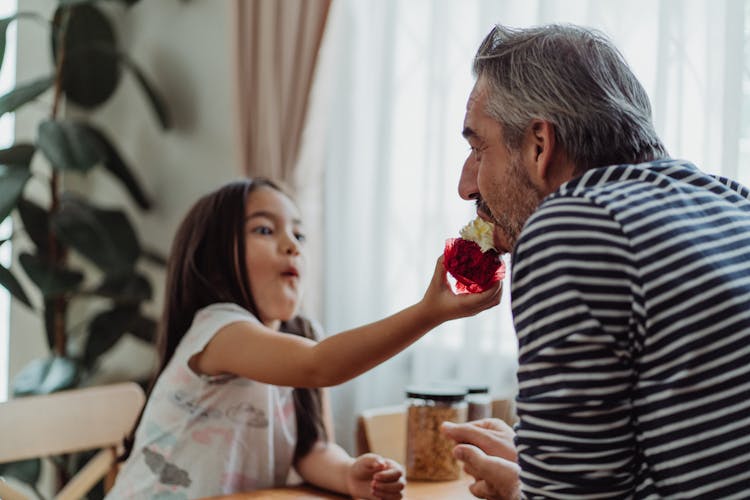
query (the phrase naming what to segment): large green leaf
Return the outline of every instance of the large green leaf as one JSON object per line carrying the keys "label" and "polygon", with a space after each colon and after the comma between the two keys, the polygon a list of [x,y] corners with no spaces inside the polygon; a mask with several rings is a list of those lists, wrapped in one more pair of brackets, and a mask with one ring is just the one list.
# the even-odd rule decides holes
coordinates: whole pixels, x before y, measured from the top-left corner
{"label": "large green leaf", "polygon": [[49,76],[41,78],[19,86],[0,97],[0,116],[13,111],[30,101],[34,100],[50,88],[54,82],[54,77]]}
{"label": "large green leaf", "polygon": [[48,252],[50,233],[50,216],[49,212],[34,202],[21,197],[17,204],[17,209],[26,232],[37,248],[37,253],[41,256],[46,256]]}
{"label": "large green leaf", "polygon": [[[88,50],[89,47],[101,45],[117,48],[117,42],[114,29],[106,16],[90,3],[78,3],[58,6],[54,16],[55,22],[60,22],[64,14],[69,15],[64,42],[64,62],[61,69],[62,89],[67,98],[78,105],[88,109],[95,108],[109,99],[117,88],[120,80],[120,69],[117,59],[108,53]],[[58,37],[53,32],[52,47],[56,62],[59,55],[58,46]]]}
{"label": "large green leaf", "polygon": [[0,164],[11,165],[16,165],[29,167],[36,149],[35,145],[30,143],[18,143],[6,149],[0,150]]}
{"label": "large green leaf", "polygon": [[0,150],[0,223],[11,212],[21,194],[26,183],[31,176],[29,167],[36,148],[31,144],[25,143],[20,143],[9,148]]}
{"label": "large green leaf", "polygon": [[119,210],[103,209],[92,206],[82,200],[67,198],[61,204],[59,211],[52,216],[52,228],[59,239],[82,254],[108,275],[127,274],[131,272],[140,254],[140,248],[136,234],[125,213]]}
{"label": "large green leaf", "polygon": [[110,298],[119,303],[138,303],[152,298],[152,288],[150,282],[143,276],[136,273],[125,275],[105,276],[105,278],[100,284],[95,291],[99,295]]}
{"label": "large green leaf", "polygon": [[149,81],[142,70],[128,57],[123,54],[121,60],[133,73],[138,83],[144,92],[157,116],[162,129],[167,130],[172,127],[171,118],[165,102],[162,96],[158,93],[153,85]]}
{"label": "large green leaf", "polygon": [[118,151],[106,135],[98,129],[90,125],[84,125],[92,136],[96,138],[101,145],[105,155],[103,162],[106,169],[122,183],[128,191],[133,199],[142,209],[147,210],[150,208],[151,204],[139,182],[133,174],[131,168],[127,165]]}
{"label": "large green leaf", "polygon": [[0,266],[0,284],[10,292],[12,296],[30,308],[32,308],[32,305],[19,281],[9,269],[1,265]]}
{"label": "large green leaf", "polygon": [[170,129],[172,125],[170,116],[166,102],[161,95],[151,83],[139,66],[125,53],[117,50],[114,46],[103,43],[93,43],[87,46],[78,48],[72,55],[75,60],[84,59],[91,54],[100,54],[102,57],[117,61],[133,73],[137,83],[145,94],[158,119],[161,126],[164,130]]}
{"label": "large green leaf", "polygon": [[74,170],[85,172],[89,170],[95,165],[103,161],[106,155],[103,146],[87,127],[80,123],[73,121],[59,121],[47,120],[40,124],[38,130],[38,146],[50,162],[54,168],[62,170]]}
{"label": "large green leaf", "polygon": [[139,315],[129,329],[129,333],[140,339],[150,343],[154,341],[156,337],[157,323],[154,319],[145,316]]}
{"label": "large green leaf", "polygon": [[0,165],[0,223],[6,218],[15,207],[31,174],[30,170],[27,166],[11,165]]}
{"label": "large green leaf", "polygon": [[41,460],[38,458],[0,464],[0,476],[13,477],[29,485],[35,485],[39,480],[41,473]]}
{"label": "large green leaf", "polygon": [[79,366],[71,359],[59,356],[53,356],[48,358],[41,358],[33,360],[16,375],[12,383],[14,396],[20,396],[42,394],[48,394],[73,387],[77,382],[79,374]]}
{"label": "large green leaf", "polygon": [[89,324],[89,333],[84,354],[84,363],[91,368],[100,355],[110,349],[128,330],[138,316],[138,310],[137,306],[126,306],[112,309],[98,314]]}
{"label": "large green leaf", "polygon": [[38,256],[23,252],[19,255],[19,261],[24,270],[29,277],[37,286],[45,297],[52,297],[76,291],[85,276],[80,272],[51,264]]}

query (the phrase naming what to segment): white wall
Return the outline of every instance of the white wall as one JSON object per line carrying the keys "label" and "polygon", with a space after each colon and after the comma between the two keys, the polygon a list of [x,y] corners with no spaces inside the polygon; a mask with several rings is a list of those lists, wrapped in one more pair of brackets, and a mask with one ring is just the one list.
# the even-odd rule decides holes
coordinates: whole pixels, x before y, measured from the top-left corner
{"label": "white wall", "polygon": [[[201,194],[239,175],[234,92],[232,2],[225,0],[160,0],[142,1],[128,10],[118,2],[99,2],[116,26],[121,44],[161,91],[171,108],[176,128],[170,131],[161,131],[151,110],[131,76],[127,73],[114,97],[93,115],[93,121],[108,133],[132,166],[155,203],[154,209],[144,216],[134,209],[130,211],[143,243],[166,254],[176,226],[187,209]],[[11,307],[10,344],[10,378],[33,358],[47,355],[47,346],[40,317],[15,302]],[[19,25],[18,83],[50,73],[49,36],[45,28],[31,21],[21,21]],[[67,184],[86,191],[94,202],[132,205],[120,186],[103,175],[91,175],[84,181],[65,180]],[[34,138],[39,119],[49,115],[52,95],[45,95],[36,106],[28,106],[17,115],[17,139]],[[147,371],[153,360],[149,352],[133,341],[118,347],[130,354],[107,360],[108,367],[117,372],[133,368],[133,359],[142,362],[135,372]],[[19,0],[19,10],[39,12],[49,17],[57,2],[52,0]],[[32,192],[40,186],[30,185],[27,194],[42,199],[44,191]],[[45,171],[44,161],[36,157],[34,171]],[[159,300],[151,312],[157,317],[161,304]],[[160,298],[163,290],[157,287],[155,294]],[[162,273],[153,270],[158,282]]]}

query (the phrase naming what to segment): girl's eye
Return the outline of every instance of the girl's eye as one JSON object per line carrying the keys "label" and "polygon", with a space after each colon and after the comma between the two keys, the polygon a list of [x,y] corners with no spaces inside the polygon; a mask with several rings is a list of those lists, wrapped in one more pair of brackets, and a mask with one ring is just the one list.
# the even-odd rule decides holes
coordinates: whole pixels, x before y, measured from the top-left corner
{"label": "girl's eye", "polygon": [[270,227],[266,226],[259,226],[252,229],[252,232],[258,234],[265,235],[269,235],[273,234],[273,230]]}
{"label": "girl's eye", "polygon": [[298,241],[302,243],[306,241],[306,235],[302,233],[295,233],[294,235],[297,240]]}

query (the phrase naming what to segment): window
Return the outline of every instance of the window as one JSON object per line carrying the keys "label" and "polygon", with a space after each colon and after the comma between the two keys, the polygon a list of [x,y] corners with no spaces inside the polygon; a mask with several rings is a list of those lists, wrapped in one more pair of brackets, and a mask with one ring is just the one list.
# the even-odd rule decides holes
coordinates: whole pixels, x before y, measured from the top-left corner
{"label": "window", "polygon": [[[746,113],[743,141],[733,121],[742,103],[736,62],[742,60],[744,0],[711,1],[591,0],[467,0],[460,2],[429,0],[367,2],[342,0],[333,4],[319,77],[330,87],[331,105],[323,108],[330,124],[325,171],[326,276],[324,325],[332,332],[377,319],[420,299],[445,238],[453,236],[472,217],[475,207],[459,198],[455,188],[468,147],[460,135],[466,101],[473,84],[471,61],[480,42],[495,22],[519,27],[554,22],[570,22],[597,28],[609,36],[621,50],[652,99],[655,126],[673,157],[689,159],[708,172],[726,174],[748,183],[750,176],[750,121]],[[334,400],[340,408],[339,436],[349,436],[352,411],[402,401],[404,384],[446,378],[481,378],[497,393],[513,390],[516,346],[506,295],[503,306],[470,319],[444,324],[399,356],[336,391]],[[750,70],[745,69],[744,89],[750,98]]]}
{"label": "window", "polygon": [[[4,288],[0,287],[0,402],[5,401],[8,396],[9,342],[9,294]],[[4,94],[13,88],[15,80],[16,32],[15,23],[12,23],[8,30],[3,67],[0,73],[0,96]],[[8,147],[13,141],[14,117],[10,114],[6,114],[0,120],[0,148]],[[0,19],[13,14],[16,10],[16,0],[0,0]],[[10,241],[0,246],[0,265],[8,267],[10,263]],[[0,223],[0,242],[5,240],[11,235],[11,221],[8,217],[4,222]]]}

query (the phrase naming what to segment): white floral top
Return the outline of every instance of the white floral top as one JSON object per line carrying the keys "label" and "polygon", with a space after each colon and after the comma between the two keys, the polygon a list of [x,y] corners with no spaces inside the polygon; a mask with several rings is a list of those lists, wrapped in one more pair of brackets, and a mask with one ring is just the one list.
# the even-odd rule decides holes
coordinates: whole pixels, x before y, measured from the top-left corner
{"label": "white floral top", "polygon": [[172,359],[160,377],[148,402],[136,434],[132,453],[120,472],[107,499],[188,499],[284,485],[290,471],[296,439],[296,422],[291,388],[274,386],[230,375],[208,377],[196,374],[187,366],[190,358],[201,351],[218,331],[228,324],[240,321],[258,322],[251,313],[235,304],[220,303],[211,305],[199,311]]}

